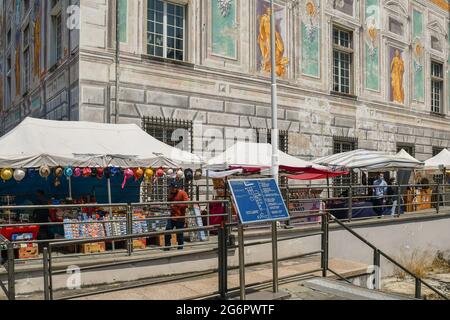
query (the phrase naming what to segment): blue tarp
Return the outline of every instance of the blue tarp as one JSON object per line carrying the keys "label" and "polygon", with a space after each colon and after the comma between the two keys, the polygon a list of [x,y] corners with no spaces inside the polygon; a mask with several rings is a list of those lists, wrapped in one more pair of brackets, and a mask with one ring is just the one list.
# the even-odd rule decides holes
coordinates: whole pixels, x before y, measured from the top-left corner
{"label": "blue tarp", "polygon": [[[57,189],[54,185],[55,177],[53,174],[47,179],[41,178],[37,172],[33,176],[29,175],[21,182],[17,182],[12,179],[6,182],[0,181],[0,196],[9,195],[15,196],[15,204],[20,205],[27,201],[35,202],[35,193],[38,189],[43,190],[48,198],[63,199],[67,198],[69,194],[69,190],[67,178],[63,176],[60,179],[61,184]],[[87,178],[77,177],[79,178],[72,177],[72,195],[73,199],[79,199],[83,196],[91,195],[95,195],[97,203],[103,204],[108,203],[107,182],[107,178],[99,179],[92,177]],[[139,202],[140,186],[140,181],[135,182],[134,178],[128,180],[123,190],[121,186],[123,179],[123,175],[118,175],[111,178],[112,203],[124,203]]]}

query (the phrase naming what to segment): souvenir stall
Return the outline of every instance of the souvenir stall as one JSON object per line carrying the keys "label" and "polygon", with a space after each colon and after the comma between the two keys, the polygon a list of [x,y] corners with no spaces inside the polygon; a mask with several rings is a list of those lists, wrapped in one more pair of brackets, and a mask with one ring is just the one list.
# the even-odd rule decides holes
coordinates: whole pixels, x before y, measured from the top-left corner
{"label": "souvenir stall", "polygon": [[[0,194],[8,205],[59,204],[112,203],[139,203],[143,187],[155,185],[166,179],[175,179],[188,183],[194,179],[193,169],[199,169],[202,162],[200,158],[192,154],[169,146],[152,137],[135,125],[117,125],[80,122],[62,122],[28,118],[0,140]],[[22,235],[24,240],[36,240],[39,233],[46,229],[43,236],[47,239],[63,237],[67,239],[92,238],[115,234],[123,229],[123,218],[126,214],[126,207],[99,208],[60,210],[43,210],[46,216],[43,221],[35,219],[37,210],[12,213],[6,210],[2,212],[0,224],[10,224],[28,222],[64,222],[63,226],[39,228],[31,232],[0,227],[0,232],[12,240],[15,234]],[[167,215],[167,209],[163,210],[151,210],[136,209],[133,215],[138,220],[133,226],[136,232],[141,230],[150,231],[158,227],[156,223],[145,223],[142,219],[156,214]],[[36,190],[45,201],[36,198]]]}
{"label": "souvenir stall", "polygon": [[[440,153],[433,157],[425,161],[423,170],[417,171],[416,174],[418,176],[418,180],[426,179],[432,183],[436,183],[441,187],[439,191],[440,195],[439,200],[437,197],[433,197],[432,202],[439,201],[440,205],[446,206],[450,206],[450,151],[447,149],[443,149]],[[419,202],[423,201],[423,196],[421,197],[419,193],[416,199],[417,206],[420,206]],[[437,185],[435,189],[437,195]]]}
{"label": "souvenir stall", "polygon": [[[227,192],[227,179],[240,178],[245,176],[253,178],[270,176],[270,170],[272,159],[272,146],[269,144],[242,142],[238,142],[222,153],[208,161],[206,166],[205,175],[209,178],[213,178],[214,194],[214,199],[224,199],[231,200],[229,192]],[[332,173],[327,167],[300,159],[283,152],[279,150],[279,168],[282,177],[288,174],[321,174]],[[218,209],[217,214],[225,213]],[[233,207],[233,215],[235,215],[235,211]]]}
{"label": "souvenir stall", "polygon": [[[359,188],[353,188],[352,211],[352,218],[359,218],[376,216],[379,214],[374,209],[375,203],[373,198],[369,198],[372,194],[371,184],[368,178],[370,173],[375,173],[379,172],[386,173],[394,172],[396,174],[400,184],[404,184],[402,176],[406,172],[408,176],[416,169],[423,167],[423,163],[416,159],[410,156],[406,156],[403,152],[393,155],[382,152],[360,149],[352,151],[332,155],[314,160],[313,162],[319,164],[326,165],[335,170],[347,170],[351,173],[349,181],[352,186],[359,186]],[[347,199],[337,199],[332,201],[329,207],[333,210],[333,214],[340,219],[347,219],[349,216],[349,204]],[[392,205],[388,203],[387,199],[382,199],[383,205],[381,214],[386,215],[391,215],[392,211]],[[360,178],[358,184],[353,182],[355,175]],[[348,196],[345,191],[340,195],[344,198]],[[400,212],[404,211],[404,206],[400,206]],[[338,198],[339,194],[332,196]],[[343,185],[344,190],[346,185]]]}

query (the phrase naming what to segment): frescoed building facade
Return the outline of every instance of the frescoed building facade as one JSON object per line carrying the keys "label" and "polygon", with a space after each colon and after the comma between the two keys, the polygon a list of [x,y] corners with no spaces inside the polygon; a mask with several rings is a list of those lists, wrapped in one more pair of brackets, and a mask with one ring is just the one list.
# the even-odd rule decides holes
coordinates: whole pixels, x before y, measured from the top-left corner
{"label": "frescoed building facade", "polygon": [[[127,123],[136,123],[163,140],[170,140],[177,127],[186,128],[190,139],[177,137],[175,142],[192,141],[185,148],[219,150],[239,139],[262,141],[270,136],[270,36],[269,1],[262,0],[80,0],[80,37],[70,36],[76,31],[63,28],[61,51],[48,49],[57,33],[50,25],[56,15],[52,8],[41,8],[41,33],[31,31],[32,40],[41,34],[41,44],[31,47],[32,63],[40,60],[40,74],[35,67],[20,63],[20,69],[15,76],[15,28],[10,42],[5,42],[3,62],[10,60],[12,73],[3,73],[3,79],[12,83],[9,88],[4,82],[3,127],[6,132],[28,115],[53,119]],[[275,0],[275,56],[278,79],[279,124],[281,146],[293,155],[311,158],[356,148],[395,152],[402,147],[422,161],[450,145],[450,79],[449,2],[441,0]],[[17,1],[9,0],[3,10],[6,25],[15,27],[13,19]],[[120,51],[118,68],[116,68],[116,5],[118,6]],[[23,84],[23,68],[30,70],[28,92],[13,83]],[[72,2],[65,0],[47,1],[50,5],[61,2],[62,8],[67,8]],[[56,68],[52,52],[61,52]],[[73,16],[63,9],[63,22]],[[119,86],[119,104],[115,101],[116,84]],[[31,14],[29,18],[33,30],[36,18]],[[19,23],[23,34],[25,20],[21,18]],[[38,55],[32,54],[37,46],[42,52]],[[5,40],[8,36],[7,27],[2,33]],[[24,58],[22,42],[19,60]]]}

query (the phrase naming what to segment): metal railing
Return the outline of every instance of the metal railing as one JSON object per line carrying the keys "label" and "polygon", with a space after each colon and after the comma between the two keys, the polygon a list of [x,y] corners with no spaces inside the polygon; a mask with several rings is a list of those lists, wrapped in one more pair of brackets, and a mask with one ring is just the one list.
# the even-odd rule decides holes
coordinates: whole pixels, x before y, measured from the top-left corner
{"label": "metal railing", "polygon": [[[15,260],[13,244],[7,239],[0,235],[0,252],[6,252],[6,257],[3,257],[3,253],[1,256],[1,267],[5,268],[7,272],[7,283],[6,286],[0,278],[0,287],[6,296],[10,300],[15,300]],[[5,261],[2,260],[5,258]]]}
{"label": "metal railing", "polygon": [[[225,200],[215,201],[162,202],[122,204],[49,205],[45,206],[2,206],[0,210],[45,209],[96,208],[127,207],[127,216],[126,223],[127,234],[119,236],[83,239],[73,239],[21,241],[11,242],[4,238],[1,242],[7,252],[7,262],[2,266],[7,270],[8,278],[7,284],[0,282],[2,288],[10,299],[15,299],[14,284],[15,273],[14,266],[16,261],[21,261],[14,258],[14,245],[27,243],[39,243],[45,246],[42,257],[45,288],[44,297],[50,299],[54,299],[53,276],[64,272],[56,269],[52,264],[56,259],[78,256],[74,255],[59,256],[54,254],[57,249],[67,246],[106,241],[110,242],[119,241],[126,242],[126,251],[112,251],[129,255],[133,255],[133,239],[159,236],[184,232],[209,232],[214,230],[218,232],[217,241],[213,242],[194,244],[184,244],[184,247],[209,246],[208,252],[217,252],[218,264],[218,269],[203,274],[218,272],[219,277],[218,290],[214,293],[225,300],[230,293],[243,288],[228,288],[228,272],[239,267],[229,268],[228,263],[228,250],[239,249],[239,254],[243,254],[244,248],[272,243],[273,240],[266,240],[246,242],[243,233],[238,232],[238,244],[232,241],[231,232],[239,225],[233,222],[232,207],[230,202]],[[310,186],[289,187],[290,190],[313,189],[322,189],[322,195],[321,199],[293,199],[287,196],[285,200],[287,204],[305,201],[318,200],[328,204],[332,201],[337,200],[348,203],[346,207],[337,209],[326,206],[320,210],[304,210],[301,215],[290,220],[313,218],[320,218],[320,221],[314,220],[311,224],[320,224],[320,231],[276,238],[276,242],[283,242],[308,237],[321,236],[320,249],[310,252],[282,259],[277,258],[274,264],[287,259],[293,259],[320,254],[320,268],[313,271],[280,278],[286,280],[320,271],[325,278],[330,272],[342,280],[349,280],[329,268],[329,223],[334,223],[355,235],[374,250],[374,265],[380,264],[380,256],[384,257],[415,278],[416,282],[416,297],[422,285],[430,287],[429,284],[416,276],[345,225],[344,221],[357,221],[353,216],[353,201],[361,199],[370,200],[377,196],[361,195],[353,191],[358,188],[376,188],[376,186],[348,186],[349,196],[337,197],[330,194],[336,188],[342,189],[342,186],[333,187],[314,185]],[[171,217],[159,216],[140,219],[134,219],[132,213],[134,208],[148,208],[169,207],[174,204],[193,205],[201,205],[206,206],[207,214],[201,216],[207,218],[208,224],[199,228],[188,228],[165,231],[154,231],[146,233],[133,233],[132,223],[142,221],[167,220]],[[450,194],[443,189],[436,194],[435,201],[428,201],[427,205],[434,206],[436,213],[440,213],[441,205],[450,204]],[[397,186],[397,194],[385,196],[386,199],[397,199],[398,203],[395,217],[400,216],[401,208],[407,206],[399,200],[406,195],[400,192],[401,188],[408,187],[428,187],[423,185],[415,186]],[[55,222],[53,223],[31,223],[0,225],[0,227],[28,226],[33,225],[50,226],[67,224],[69,222]],[[225,205],[225,214],[211,215],[209,210],[210,204],[221,203]],[[83,270],[91,270],[125,264],[130,261],[123,261],[83,267]],[[221,216],[225,221],[220,225],[208,225],[211,216]],[[343,219],[338,219],[332,214],[340,210],[346,210],[349,215]],[[71,223],[113,223],[118,221],[112,220],[106,221],[80,221]],[[356,209],[375,208],[383,208],[387,205],[366,205]],[[154,250],[169,249],[163,245],[155,248],[147,248],[143,250]],[[142,262],[155,260],[158,258],[151,257],[138,260]],[[270,228],[273,232],[273,225],[259,225],[263,229]],[[79,296],[97,294],[90,292],[69,297],[71,298]],[[269,262],[244,264],[250,266],[266,264]],[[169,280],[155,280],[151,283],[159,283]],[[446,297],[434,289],[429,288],[442,297]],[[184,216],[179,218],[196,219],[192,216]],[[440,185],[428,185],[430,189]],[[323,196],[328,191],[330,195]],[[183,279],[191,277],[186,275]]]}
{"label": "metal railing", "polygon": [[[449,297],[442,293],[427,282],[399,263],[394,259],[384,252],[378,248],[366,239],[344,224],[344,223],[333,217],[330,218],[337,223],[341,227],[350,233],[373,250],[373,260],[375,268],[375,289],[381,290],[381,284],[379,279],[381,278],[380,272],[381,266],[381,257],[383,257],[392,263],[398,268],[410,276],[414,278],[415,282],[415,299],[422,299],[422,293],[421,289],[422,285],[424,285],[435,293],[440,297],[446,300],[449,300]],[[348,282],[346,278],[333,271],[331,272],[336,275],[340,278]]]}

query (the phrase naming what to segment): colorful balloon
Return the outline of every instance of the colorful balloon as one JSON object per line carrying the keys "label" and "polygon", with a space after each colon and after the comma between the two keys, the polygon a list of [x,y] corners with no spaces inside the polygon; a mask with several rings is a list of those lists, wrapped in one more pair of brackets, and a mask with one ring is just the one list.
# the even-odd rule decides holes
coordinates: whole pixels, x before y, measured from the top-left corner
{"label": "colorful balloon", "polygon": [[122,189],[126,188],[125,187],[125,185],[128,179],[130,179],[134,174],[133,170],[130,169],[126,169],[124,172],[124,179],[122,185]]}
{"label": "colorful balloon", "polygon": [[67,177],[72,177],[73,175],[73,169],[69,167],[68,167],[64,169],[64,175]]}
{"label": "colorful balloon", "polygon": [[92,172],[93,171],[89,168],[87,167],[83,169],[82,172],[83,177],[87,177],[91,176]]}
{"label": "colorful balloon", "polygon": [[11,179],[13,177],[13,173],[12,169],[6,168],[4,169],[2,169],[0,175],[3,181],[7,181]]}
{"label": "colorful balloon", "polygon": [[82,173],[82,170],[78,167],[74,169],[73,174],[75,177],[80,177]]}
{"label": "colorful balloon", "polygon": [[59,167],[58,166],[55,170],[55,175],[56,177],[60,177],[62,176],[64,172],[63,168]]}
{"label": "colorful balloon", "polygon": [[144,172],[142,168],[139,168],[135,169],[134,173],[135,181],[138,181],[144,174]]}
{"label": "colorful balloon", "polygon": [[97,168],[97,175],[96,175],[98,179],[102,179],[104,174],[104,168]]}
{"label": "colorful balloon", "polygon": [[184,174],[182,170],[180,169],[178,170],[176,175],[178,179],[182,179],[184,178]]}
{"label": "colorful balloon", "polygon": [[146,178],[149,179],[154,175],[154,173],[152,169],[151,168],[147,168],[145,171],[145,173],[144,173]]}
{"label": "colorful balloon", "polygon": [[40,167],[39,172],[40,176],[43,178],[48,178],[51,173],[51,172],[50,168],[46,165],[44,165]]}
{"label": "colorful balloon", "polygon": [[119,168],[113,167],[111,169],[111,175],[114,176],[118,174],[119,174],[120,170]]}
{"label": "colorful balloon", "polygon": [[173,169],[168,169],[167,172],[168,175],[173,175],[173,171],[174,173]]}
{"label": "colorful balloon", "polygon": [[202,171],[201,169],[197,169],[195,172],[194,179],[196,180],[200,180],[202,177]]}
{"label": "colorful balloon", "polygon": [[164,176],[164,170],[161,168],[159,168],[156,172],[156,176],[160,178]]}
{"label": "colorful balloon", "polygon": [[15,181],[19,182],[23,180],[24,179],[26,174],[24,170],[22,169],[16,169],[14,172],[13,176],[15,180]]}

